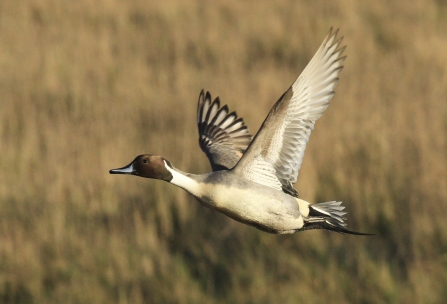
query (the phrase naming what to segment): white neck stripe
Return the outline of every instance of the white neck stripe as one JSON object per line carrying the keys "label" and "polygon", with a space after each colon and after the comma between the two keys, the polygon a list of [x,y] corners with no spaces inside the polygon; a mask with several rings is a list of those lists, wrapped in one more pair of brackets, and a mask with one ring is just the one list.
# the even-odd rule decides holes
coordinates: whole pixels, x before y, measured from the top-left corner
{"label": "white neck stripe", "polygon": [[167,164],[165,160],[163,160],[165,164],[166,169],[170,172],[173,177],[170,182],[171,183],[189,192],[194,195],[197,195],[199,186],[197,182],[191,178],[183,174],[172,168]]}

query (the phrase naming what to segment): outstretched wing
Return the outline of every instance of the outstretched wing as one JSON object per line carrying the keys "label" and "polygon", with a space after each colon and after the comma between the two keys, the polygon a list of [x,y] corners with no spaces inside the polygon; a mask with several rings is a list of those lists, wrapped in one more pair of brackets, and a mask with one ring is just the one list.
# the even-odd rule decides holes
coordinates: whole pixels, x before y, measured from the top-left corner
{"label": "outstretched wing", "polygon": [[220,107],[220,101],[218,97],[212,102],[210,93],[206,91],[206,95],[202,89],[199,98],[197,112],[197,119],[199,135],[199,143],[201,148],[207,156],[210,162],[213,171],[216,171],[233,168],[237,163],[250,143],[252,138],[242,118],[237,118],[237,114],[234,112],[229,113],[227,105]]}
{"label": "outstretched wing", "polygon": [[324,112],[334,94],[334,89],[338,82],[338,77],[343,67],[342,64],[346,56],[341,56],[346,47],[339,47],[343,38],[337,39],[338,30],[333,34],[331,30],[310,62],[302,73],[292,85],[280,98],[273,107],[251,144],[235,168],[234,172],[250,180],[285,192],[295,196],[299,195],[292,185],[296,181],[308,139],[316,121]]}

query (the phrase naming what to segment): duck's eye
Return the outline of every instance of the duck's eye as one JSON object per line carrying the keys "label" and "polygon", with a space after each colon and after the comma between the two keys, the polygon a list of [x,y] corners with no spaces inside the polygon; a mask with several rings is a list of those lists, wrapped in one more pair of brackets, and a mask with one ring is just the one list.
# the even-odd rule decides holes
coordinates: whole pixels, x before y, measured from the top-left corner
{"label": "duck's eye", "polygon": [[148,163],[148,159],[144,159],[143,162],[143,163],[147,164]]}

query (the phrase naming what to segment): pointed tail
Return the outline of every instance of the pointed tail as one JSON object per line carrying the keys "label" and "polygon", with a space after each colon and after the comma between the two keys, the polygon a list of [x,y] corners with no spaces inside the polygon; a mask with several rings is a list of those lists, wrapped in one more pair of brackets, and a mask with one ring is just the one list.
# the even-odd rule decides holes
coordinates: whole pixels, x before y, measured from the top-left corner
{"label": "pointed tail", "polygon": [[309,205],[309,212],[308,216],[304,218],[304,226],[299,230],[323,229],[345,234],[362,235],[374,235],[372,234],[362,233],[348,230],[345,222],[346,218],[343,216],[348,212],[344,212],[345,207],[341,206],[342,202],[331,201],[327,202]]}

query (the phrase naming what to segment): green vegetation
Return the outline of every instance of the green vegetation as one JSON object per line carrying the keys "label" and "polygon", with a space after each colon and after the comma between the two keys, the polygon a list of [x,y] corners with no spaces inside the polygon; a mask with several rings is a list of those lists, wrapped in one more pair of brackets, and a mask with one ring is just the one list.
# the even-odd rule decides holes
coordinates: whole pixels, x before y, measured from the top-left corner
{"label": "green vegetation", "polygon": [[[345,1],[188,1],[101,1],[1,0],[0,13],[0,303],[444,303],[447,299],[447,9],[445,1]],[[203,207],[181,190],[163,182],[127,176],[110,176],[107,170],[129,163],[136,155],[147,152],[162,155],[183,171],[201,173],[210,170],[207,160],[198,147],[195,120],[196,100],[201,89],[209,90],[242,116],[254,134],[273,104],[301,72],[322,41],[331,25],[340,28],[348,47],[345,68],[330,107],[315,126],[296,187],[302,198],[314,202],[342,200],[347,207],[350,229],[378,234],[373,237],[355,237],[314,230],[287,236],[268,235]]]}

